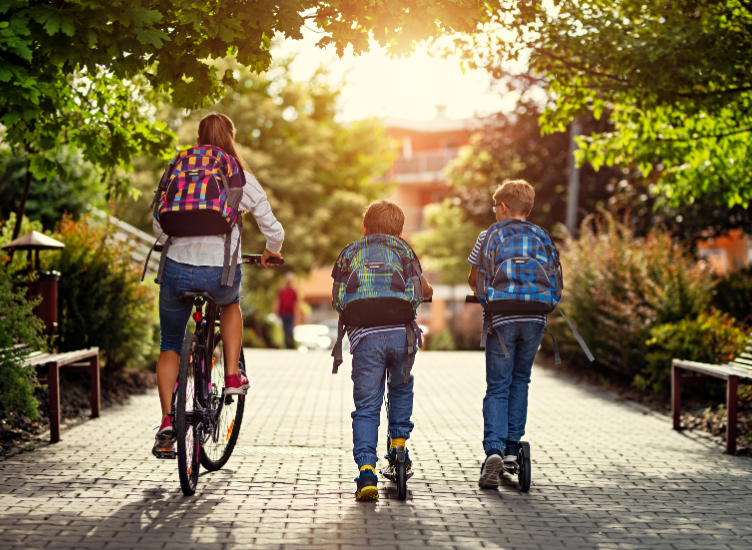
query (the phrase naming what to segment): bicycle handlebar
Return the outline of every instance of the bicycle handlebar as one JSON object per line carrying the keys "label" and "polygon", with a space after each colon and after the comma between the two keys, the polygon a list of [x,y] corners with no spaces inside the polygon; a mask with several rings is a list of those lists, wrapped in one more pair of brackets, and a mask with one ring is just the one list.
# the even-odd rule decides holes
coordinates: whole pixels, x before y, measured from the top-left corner
{"label": "bicycle handlebar", "polygon": [[[262,255],[258,254],[242,254],[242,263],[248,265],[261,266],[261,259]],[[282,266],[284,263],[284,259],[273,256],[271,256],[266,260],[270,267],[274,267],[276,268]]]}

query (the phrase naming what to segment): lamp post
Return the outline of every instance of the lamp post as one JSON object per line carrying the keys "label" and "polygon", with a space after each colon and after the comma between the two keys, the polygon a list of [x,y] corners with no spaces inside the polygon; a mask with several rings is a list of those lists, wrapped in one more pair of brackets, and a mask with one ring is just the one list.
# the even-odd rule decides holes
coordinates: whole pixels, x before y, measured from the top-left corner
{"label": "lamp post", "polygon": [[581,134],[581,126],[578,120],[576,119],[572,121],[570,128],[570,144],[568,160],[569,176],[566,224],[568,232],[573,236],[577,228],[577,219],[579,191],[580,169],[576,166],[574,155],[577,146],[575,138]]}
{"label": "lamp post", "polygon": [[59,250],[65,248],[64,244],[33,230],[32,232],[14,240],[1,248],[12,251],[21,250],[27,250],[27,270],[30,275],[35,270],[36,276],[30,281],[28,295],[30,299],[41,297],[41,302],[34,308],[34,312],[45,324],[45,332],[51,336],[55,334],[58,326],[57,295],[57,284],[61,273],[53,271],[44,271],[40,270],[39,251],[44,250]]}

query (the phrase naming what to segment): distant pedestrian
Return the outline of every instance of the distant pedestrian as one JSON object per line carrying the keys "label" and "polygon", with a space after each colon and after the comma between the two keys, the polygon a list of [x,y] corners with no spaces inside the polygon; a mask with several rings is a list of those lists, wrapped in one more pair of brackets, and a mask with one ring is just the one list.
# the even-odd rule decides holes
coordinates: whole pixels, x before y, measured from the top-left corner
{"label": "distant pedestrian", "polygon": [[295,344],[293,336],[293,331],[295,324],[295,319],[298,307],[298,296],[293,286],[294,277],[292,273],[287,273],[285,277],[285,282],[283,287],[279,290],[277,298],[277,312],[282,322],[285,338],[285,344],[288,349],[295,349]]}

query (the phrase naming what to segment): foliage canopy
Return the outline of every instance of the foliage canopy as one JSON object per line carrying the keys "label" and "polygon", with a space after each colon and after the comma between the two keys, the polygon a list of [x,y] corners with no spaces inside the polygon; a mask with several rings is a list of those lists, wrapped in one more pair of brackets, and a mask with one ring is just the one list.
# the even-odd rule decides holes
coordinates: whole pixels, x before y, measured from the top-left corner
{"label": "foliage canopy", "polygon": [[[549,93],[549,102],[543,117],[547,131],[562,130],[574,118],[590,112],[597,118],[606,113],[615,127],[581,138],[579,158],[598,167],[605,165],[635,165],[645,173],[654,169],[660,172],[660,190],[672,203],[689,202],[706,193],[731,205],[748,203],[752,198],[752,72],[748,69],[752,51],[752,5],[744,0],[695,0],[675,2],[660,0],[576,0],[551,4],[534,0],[505,0],[482,31],[455,42],[458,51],[470,66],[487,68],[497,78],[507,77],[527,85],[542,85]],[[521,75],[511,73],[503,62],[529,57],[529,72]]]}
{"label": "foliage canopy", "polygon": [[[130,169],[132,159],[139,154],[159,155],[175,138],[153,115],[148,97],[155,93],[170,93],[176,106],[192,109],[208,107],[238,83],[234,72],[218,72],[211,61],[233,55],[239,64],[257,73],[269,69],[271,40],[278,34],[300,40],[302,26],[313,23],[322,35],[318,46],[334,45],[340,55],[349,44],[357,54],[368,50],[370,35],[394,54],[408,52],[414,42],[446,32],[470,32],[486,14],[486,2],[475,0],[451,0],[438,4],[424,0],[395,3],[390,1],[358,2],[349,0],[319,1],[255,1],[113,0],[109,2],[74,0],[54,3],[42,0],[0,0],[0,121],[6,128],[6,141],[29,152],[29,170],[44,180],[63,169],[49,154],[66,142],[84,151],[87,159],[113,176],[120,169]],[[120,177],[111,183],[116,194],[128,190],[127,181]]]}

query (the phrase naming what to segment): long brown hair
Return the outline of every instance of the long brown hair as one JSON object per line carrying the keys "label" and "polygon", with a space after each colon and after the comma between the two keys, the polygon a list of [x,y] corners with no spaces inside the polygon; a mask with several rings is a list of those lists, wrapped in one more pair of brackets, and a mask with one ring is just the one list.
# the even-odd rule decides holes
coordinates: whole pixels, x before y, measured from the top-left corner
{"label": "long brown hair", "polygon": [[198,131],[198,140],[201,145],[213,145],[220,148],[235,158],[244,170],[250,171],[247,164],[238,152],[235,146],[235,128],[230,118],[225,115],[217,113],[210,113],[200,120]]}

